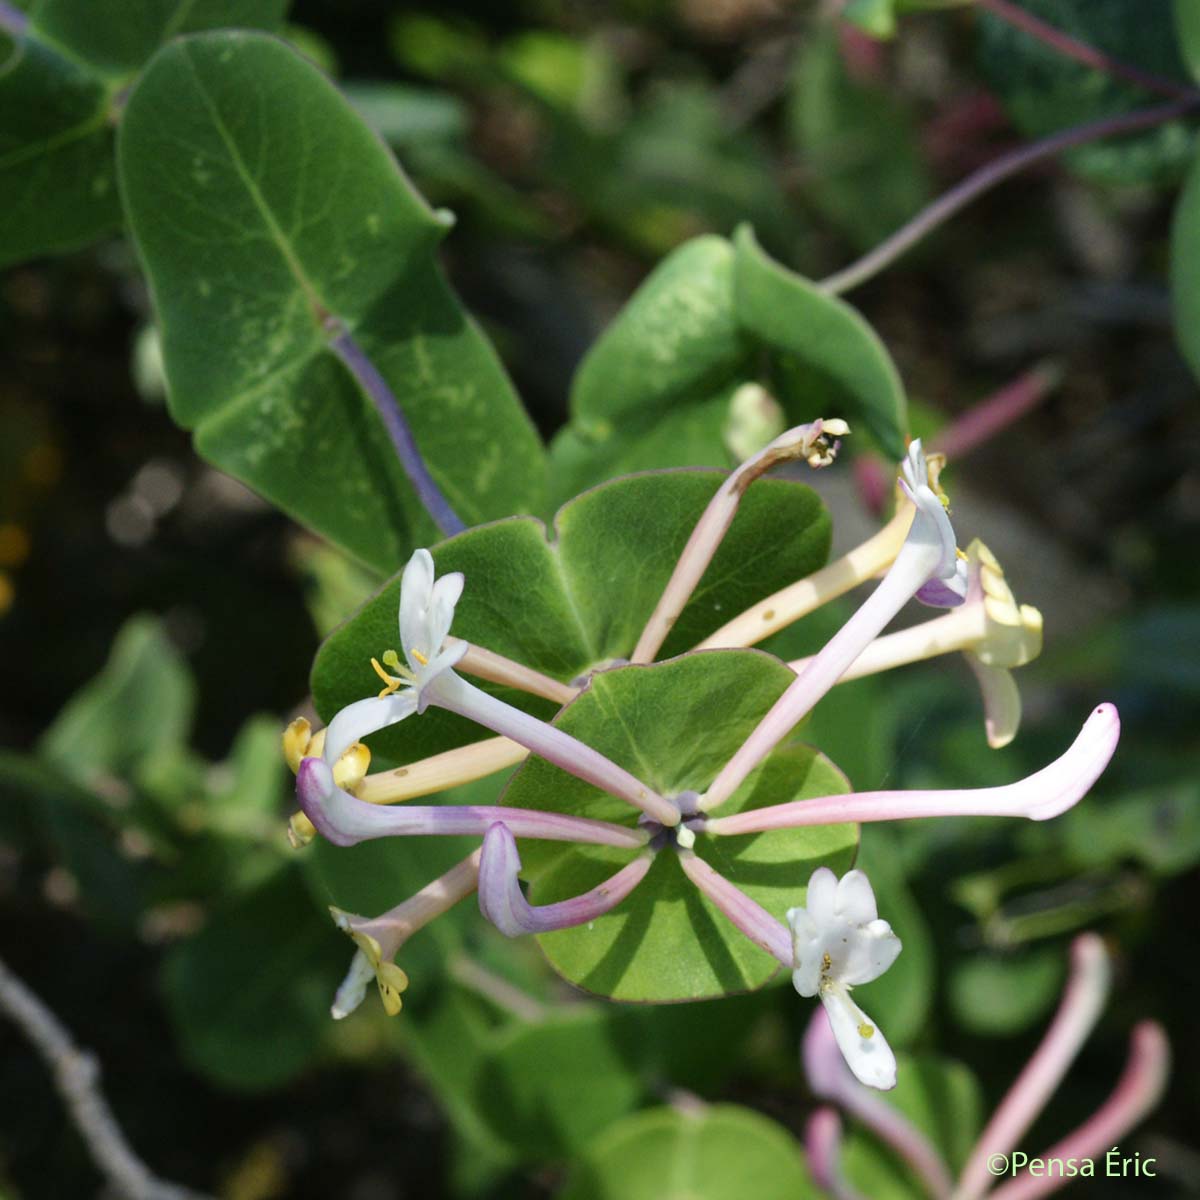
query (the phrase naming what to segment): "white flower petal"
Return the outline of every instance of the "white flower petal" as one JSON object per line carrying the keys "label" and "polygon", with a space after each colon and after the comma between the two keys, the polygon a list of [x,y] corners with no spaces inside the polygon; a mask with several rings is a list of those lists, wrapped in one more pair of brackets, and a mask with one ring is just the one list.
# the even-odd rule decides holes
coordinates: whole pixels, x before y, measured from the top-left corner
{"label": "white flower petal", "polygon": [[401,721],[416,711],[416,699],[411,690],[406,689],[385,697],[373,697],[354,702],[339,711],[330,723],[326,734],[323,753],[323,760],[332,767],[351,746],[369,734]]}
{"label": "white flower petal", "polygon": [[431,605],[435,571],[432,557],[427,549],[415,550],[402,574],[399,608],[399,629],[402,648],[406,656],[411,647],[425,639],[428,615]]}
{"label": "white flower petal", "polygon": [[896,1061],[893,1053],[882,1033],[851,998],[844,988],[835,985],[822,991],[821,997],[838,1045],[847,1064],[858,1080],[867,1086],[882,1090],[894,1088],[896,1081]]}
{"label": "white flower petal", "polygon": [[869,879],[863,871],[855,869],[846,873],[837,884],[835,911],[851,923],[858,925],[864,925],[877,919],[878,913],[875,897]]}
{"label": "white flower petal", "polygon": [[902,948],[902,943],[886,921],[879,920],[870,923],[867,927],[855,930],[844,955],[838,964],[837,979],[850,986],[868,983],[880,977],[894,963]]}
{"label": "white flower petal", "polygon": [[358,1008],[364,999],[367,987],[375,979],[375,971],[361,950],[356,950],[345,978],[337,990],[331,1010],[332,1017],[337,1020],[343,1019]]}
{"label": "white flower petal", "polygon": [[836,910],[837,878],[831,869],[821,866],[813,872],[810,878],[806,893],[805,907],[819,928],[832,922],[835,918]]}

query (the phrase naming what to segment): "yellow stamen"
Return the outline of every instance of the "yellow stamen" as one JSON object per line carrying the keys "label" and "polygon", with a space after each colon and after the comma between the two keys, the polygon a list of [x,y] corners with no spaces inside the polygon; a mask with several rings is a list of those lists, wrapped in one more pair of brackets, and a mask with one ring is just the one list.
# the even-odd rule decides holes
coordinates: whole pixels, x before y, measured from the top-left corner
{"label": "yellow stamen", "polygon": [[294,774],[298,771],[301,760],[308,754],[312,739],[311,723],[303,717],[296,717],[285,729],[282,735],[282,744],[285,760]]}
{"label": "yellow stamen", "polygon": [[372,657],[370,661],[373,669],[379,678],[384,682],[385,686],[378,694],[378,698],[383,698],[394,693],[403,684],[403,680],[389,675],[377,659]]}
{"label": "yellow stamen", "polygon": [[429,660],[420,650],[414,647],[411,650],[412,657],[416,659],[422,666],[428,666]]}
{"label": "yellow stamen", "polygon": [[397,652],[393,649],[388,649],[382,656],[382,660],[385,665],[400,674],[404,674],[404,670],[400,662]]}

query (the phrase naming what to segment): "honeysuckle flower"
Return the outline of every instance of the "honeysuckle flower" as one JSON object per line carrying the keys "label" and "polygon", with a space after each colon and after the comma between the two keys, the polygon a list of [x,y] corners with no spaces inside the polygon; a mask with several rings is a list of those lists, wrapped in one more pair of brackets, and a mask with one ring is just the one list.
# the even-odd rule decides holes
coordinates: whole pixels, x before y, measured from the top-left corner
{"label": "honeysuckle flower", "polygon": [[348,934],[357,947],[347,974],[337,991],[330,1013],[336,1019],[343,1019],[360,1006],[371,978],[375,978],[385,1010],[389,1016],[396,1016],[402,1008],[401,994],[408,988],[408,976],[394,961],[397,952],[415,932],[475,890],[479,873],[480,851],[476,851],[389,912],[374,918],[363,917],[331,906],[330,911],[337,926]]}
{"label": "honeysuckle flower", "polygon": [[[359,740],[422,711],[431,703],[479,723],[592,784],[633,804],[663,825],[675,826],[681,818],[677,807],[633,775],[579,740],[468,683],[453,670],[469,649],[468,644],[448,637],[455,608],[464,584],[459,572],[436,580],[432,556],[422,548],[414,553],[402,574],[399,609],[400,642],[407,667],[393,650],[384,654],[383,661],[396,674],[388,674],[376,660],[371,663],[386,685],[379,696],[351,703],[334,717],[328,728],[321,757],[304,757],[297,772],[297,793],[304,813],[322,834],[340,844],[398,833],[449,832],[455,809],[444,809],[427,823],[415,816],[422,810],[390,815],[362,804],[335,783],[333,767],[342,753]],[[472,823],[470,832],[485,831]]]}
{"label": "honeysuckle flower", "polygon": [[730,473],[705,509],[692,532],[666,586],[633,651],[630,662],[645,663],[653,660],[698,584],[733,521],[744,494],[752,482],[778,464],[799,459],[816,469],[830,465],[835,459],[841,438],[851,432],[846,422],[839,419],[819,419],[786,431]]}
{"label": "honeysuckle flower", "polygon": [[806,1159],[814,1180],[820,1188],[835,1200],[867,1200],[858,1191],[852,1188],[846,1180],[841,1168],[841,1121],[835,1109],[822,1105],[812,1113],[806,1122],[804,1139]]}
{"label": "honeysuckle flower", "polygon": [[[308,719],[299,716],[286,727],[282,739],[285,759],[293,772],[298,774],[302,760],[309,756],[324,756],[327,731],[322,730],[313,735]],[[370,762],[370,751],[363,743],[353,742],[335,758],[326,759],[336,786],[354,794],[364,781]],[[293,847],[298,848],[309,843],[316,834],[315,826],[302,811],[289,818],[288,837]]]}
{"label": "honeysuckle flower", "polygon": [[[1017,604],[998,561],[979,539],[972,541],[967,552],[967,592],[965,602],[952,612],[896,633],[884,635],[871,642],[841,676],[840,683],[954,651],[962,652],[979,680],[985,708],[985,725],[990,746],[998,749],[1013,740],[1020,721],[1021,705],[1010,671],[1029,662],[1040,653],[1042,642],[1042,617],[1035,607]],[[788,663],[794,671],[801,672],[811,661],[811,657]]]}
{"label": "honeysuckle flower", "polygon": [[937,481],[916,439],[902,467],[902,488],[915,511],[905,540],[889,570],[865,602],[807,665],[713,780],[700,803],[701,811],[708,811],[726,801],[751,772],[830,689],[901,608],[919,592],[927,603],[961,603],[967,588],[954,534],[944,503],[935,489]]}
{"label": "honeysuckle flower", "polygon": [[786,914],[793,941],[793,986],[802,997],[819,996],[844,1059],[860,1082],[877,1089],[890,1089],[896,1082],[896,1059],[882,1033],[850,996],[853,987],[873,981],[887,971],[900,953],[901,943],[888,922],[879,918],[873,890],[865,873],[853,869],[839,880],[830,869],[823,867],[812,872],[804,906],[790,908]]}
{"label": "honeysuckle flower", "polygon": [[519,881],[521,862],[515,838],[505,823],[497,822],[485,834],[480,862],[478,892],[480,910],[486,919],[508,937],[547,932],[585,924],[610,911],[623,901],[644,877],[653,861],[653,854],[646,852],[622,868],[602,884],[577,897],[543,906],[531,906],[522,893]]}
{"label": "honeysuckle flower", "polygon": [[1116,707],[1106,703],[1096,707],[1069,748],[1058,759],[1017,783],[988,788],[858,792],[805,799],[706,820],[703,828],[708,835],[760,833],[766,830],[835,823],[841,821],[864,822],[957,816],[999,816],[1046,820],[1064,813],[1084,796],[1109,762],[1119,740],[1120,722]]}

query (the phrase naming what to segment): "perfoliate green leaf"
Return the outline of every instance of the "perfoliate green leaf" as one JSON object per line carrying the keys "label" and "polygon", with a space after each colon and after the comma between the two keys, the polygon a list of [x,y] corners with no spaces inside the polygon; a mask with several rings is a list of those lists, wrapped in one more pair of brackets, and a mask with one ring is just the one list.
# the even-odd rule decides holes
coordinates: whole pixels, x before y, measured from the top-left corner
{"label": "perfoliate green leaf", "polygon": [[160,325],[172,416],[195,433],[197,451],[377,570],[393,570],[433,532],[373,407],[329,347],[330,321],[342,323],[372,359],[397,396],[432,476],[467,524],[540,507],[545,463],[539,443],[492,349],[452,295],[438,267],[434,251],[448,224],[414,193],[386,148],[320,72],[279,41],[259,34],[221,33],[186,37],[159,51],[130,96],[119,138],[120,175],[131,228],[150,282]]}
{"label": "perfoliate green leaf", "polygon": [[795,405],[805,404],[809,416],[840,417],[861,422],[886,454],[897,460],[904,456],[907,425],[905,396],[898,373],[882,342],[863,318],[844,301],[823,293],[810,281],[775,262],[759,247],[749,227],[742,227],[735,236],[734,286],[737,317],[743,331],[772,353],[777,396],[790,415]]}
{"label": "perfoliate green leaf", "polygon": [[[630,666],[601,672],[556,719],[555,725],[608,756],[665,796],[704,790],[795,676],[781,662],[756,650],[718,650],[687,655],[652,666]],[[621,1000],[661,1002],[699,999],[761,987],[779,968],[779,963],[738,931],[683,874],[674,848],[660,849],[647,876],[623,903],[591,924],[540,936],[548,960],[565,978],[588,991]],[[782,922],[789,906],[802,904],[809,875],[820,864],[842,871],[849,867],[857,842],[856,826],[842,823],[732,838],[697,834],[695,851]],[[779,748],[720,810],[732,812],[848,790],[844,777],[828,760],[808,746]],[[553,903],[596,887],[633,856],[628,852],[561,844],[523,843],[521,852],[534,904]],[[539,758],[530,758],[520,767],[502,796],[504,804],[576,814],[634,825],[635,809]]]}
{"label": "perfoliate green leaf", "polygon": [[665,1107],[637,1113],[615,1124],[591,1145],[576,1165],[561,1200],[661,1200],[685,1197],[692,1200],[815,1200],[820,1195],[803,1164],[802,1148],[780,1125],[748,1109],[725,1105],[685,1111]]}
{"label": "perfoliate green leaf", "polygon": [[[467,582],[455,615],[454,634],[567,682],[598,665],[630,655],[695,524],[724,477],[713,471],[672,471],[623,478],[586,492],[559,509],[553,525],[553,542],[540,520],[516,518],[470,530],[433,547],[437,573],[463,570]],[[802,483],[765,478],[749,487],[733,525],[661,652],[673,655],[694,645],[741,610],[824,564],[828,546],[828,519],[816,495]],[[323,644],[314,665],[311,686],[319,713],[328,721],[339,708],[379,689],[368,660],[397,643],[398,576]],[[371,740],[386,755],[403,763],[489,735],[486,730],[433,708]],[[542,716],[553,714],[553,704],[486,686]]]}

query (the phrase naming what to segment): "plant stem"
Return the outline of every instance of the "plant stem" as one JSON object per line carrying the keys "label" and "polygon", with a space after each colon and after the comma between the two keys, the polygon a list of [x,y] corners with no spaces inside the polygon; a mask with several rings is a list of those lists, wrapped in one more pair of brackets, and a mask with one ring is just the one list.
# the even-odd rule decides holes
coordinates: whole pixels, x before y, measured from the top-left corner
{"label": "plant stem", "polygon": [[1143,71],[1138,67],[1125,63],[1053,26],[1008,0],[976,0],[977,7],[985,10],[1014,27],[1019,29],[1063,56],[1152,92],[1175,98],[1196,97],[1196,91],[1187,85]]}
{"label": "plant stem", "polygon": [[99,1066],[93,1057],[76,1046],[67,1030],[32,990],[0,961],[0,1008],[20,1029],[52,1071],[57,1089],[97,1166],[116,1193],[131,1200],[205,1200],[201,1194],[157,1178],[131,1148],[99,1087]]}
{"label": "plant stem", "polygon": [[330,334],[329,347],[348,369],[375,407],[390,437],[402,467],[424,508],[443,535],[450,536],[463,531],[466,527],[437,485],[419,451],[410,426],[395,395],[376,366],[341,323],[330,317],[328,324]]}
{"label": "plant stem", "polygon": [[932,439],[931,448],[953,461],[967,455],[1040,405],[1063,378],[1062,368],[1056,362],[1046,361],[1035,366],[964,412]]}
{"label": "plant stem", "polygon": [[876,275],[899,258],[929,233],[948,220],[978,196],[1009,177],[1036,163],[1088,142],[1155,126],[1200,107],[1200,94],[1189,92],[1186,98],[1170,103],[1102,119],[1064,130],[1010,152],[977,170],[926,208],[879,245],[853,264],[822,281],[819,286],[826,294],[837,295],[847,292]]}

